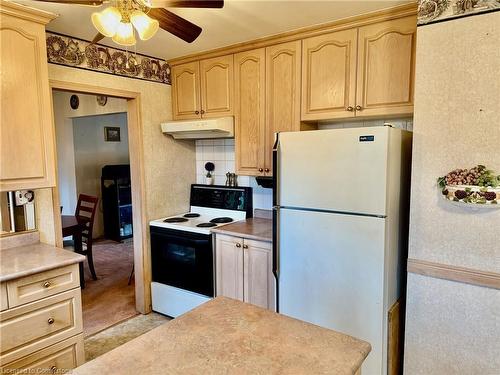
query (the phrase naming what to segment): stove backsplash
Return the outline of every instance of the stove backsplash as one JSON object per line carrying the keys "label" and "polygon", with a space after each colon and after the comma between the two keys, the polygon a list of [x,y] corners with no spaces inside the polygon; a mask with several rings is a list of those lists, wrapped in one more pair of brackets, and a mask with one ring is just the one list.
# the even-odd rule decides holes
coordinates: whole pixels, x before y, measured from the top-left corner
{"label": "stove backsplash", "polygon": [[[215,167],[213,174],[215,184],[225,185],[226,179],[226,173],[229,172],[235,173],[235,158],[234,139],[213,139],[209,140],[196,140],[196,160],[197,182],[202,184],[206,183],[205,177],[206,173],[204,166],[206,162],[210,162],[214,163]],[[253,207],[255,208],[268,210],[272,208],[272,190],[263,188],[256,184],[255,177],[245,176],[238,176],[238,186],[249,186],[253,188]]]}

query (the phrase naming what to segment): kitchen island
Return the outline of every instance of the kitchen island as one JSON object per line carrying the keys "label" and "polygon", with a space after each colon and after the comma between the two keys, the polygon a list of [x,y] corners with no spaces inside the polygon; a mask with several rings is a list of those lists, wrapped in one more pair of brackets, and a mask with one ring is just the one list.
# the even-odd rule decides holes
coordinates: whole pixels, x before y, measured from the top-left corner
{"label": "kitchen island", "polygon": [[207,374],[355,374],[370,351],[370,344],[352,337],[278,314],[252,305],[224,297],[218,297],[193,310],[75,369],[72,374]]}

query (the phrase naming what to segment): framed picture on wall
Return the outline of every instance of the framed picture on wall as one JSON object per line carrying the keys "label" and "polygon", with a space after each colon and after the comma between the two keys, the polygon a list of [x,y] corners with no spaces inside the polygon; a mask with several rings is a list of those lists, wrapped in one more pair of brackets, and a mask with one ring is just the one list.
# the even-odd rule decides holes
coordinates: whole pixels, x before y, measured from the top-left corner
{"label": "framed picture on wall", "polygon": [[418,25],[422,25],[445,21],[461,17],[469,16],[487,12],[497,11],[500,10],[500,0],[419,0],[418,5]]}
{"label": "framed picture on wall", "polygon": [[121,141],[120,136],[120,127],[104,127],[104,138],[106,142],[119,142]]}

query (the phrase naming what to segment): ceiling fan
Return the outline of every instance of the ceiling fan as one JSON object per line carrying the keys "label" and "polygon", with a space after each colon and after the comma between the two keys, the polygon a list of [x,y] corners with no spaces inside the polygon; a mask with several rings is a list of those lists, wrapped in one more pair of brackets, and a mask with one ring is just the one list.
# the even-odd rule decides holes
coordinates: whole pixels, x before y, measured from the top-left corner
{"label": "ceiling fan", "polygon": [[134,27],[142,41],[152,37],[156,32],[160,28],[172,34],[189,43],[193,42],[201,34],[202,28],[164,8],[222,8],[225,0],[37,0],[44,2],[93,6],[100,6],[104,4],[111,3],[109,7],[100,12],[92,13],[92,21],[98,32],[91,43],[96,43],[105,37],[111,37],[113,41],[121,45],[130,46],[136,43],[134,32]]}

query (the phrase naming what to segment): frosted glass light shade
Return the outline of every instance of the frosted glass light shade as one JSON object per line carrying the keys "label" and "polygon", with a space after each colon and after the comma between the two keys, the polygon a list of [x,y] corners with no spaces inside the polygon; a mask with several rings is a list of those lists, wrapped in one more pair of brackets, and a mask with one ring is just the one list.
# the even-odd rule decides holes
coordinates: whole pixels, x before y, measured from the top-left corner
{"label": "frosted glass light shade", "polygon": [[143,40],[147,40],[151,38],[158,30],[159,26],[159,22],[151,18],[143,12],[138,9],[131,14],[130,19],[133,25],[137,31],[140,39]]}
{"label": "frosted glass light shade", "polygon": [[116,32],[122,18],[120,11],[114,7],[109,7],[100,12],[94,12],[91,17],[92,22],[94,26],[98,31],[98,32],[107,37],[111,37],[115,35]]}
{"label": "frosted glass light shade", "polygon": [[129,23],[120,22],[117,29],[115,34],[112,38],[113,41],[118,44],[126,46],[131,46],[135,44],[136,42],[132,25],[133,24]]}

